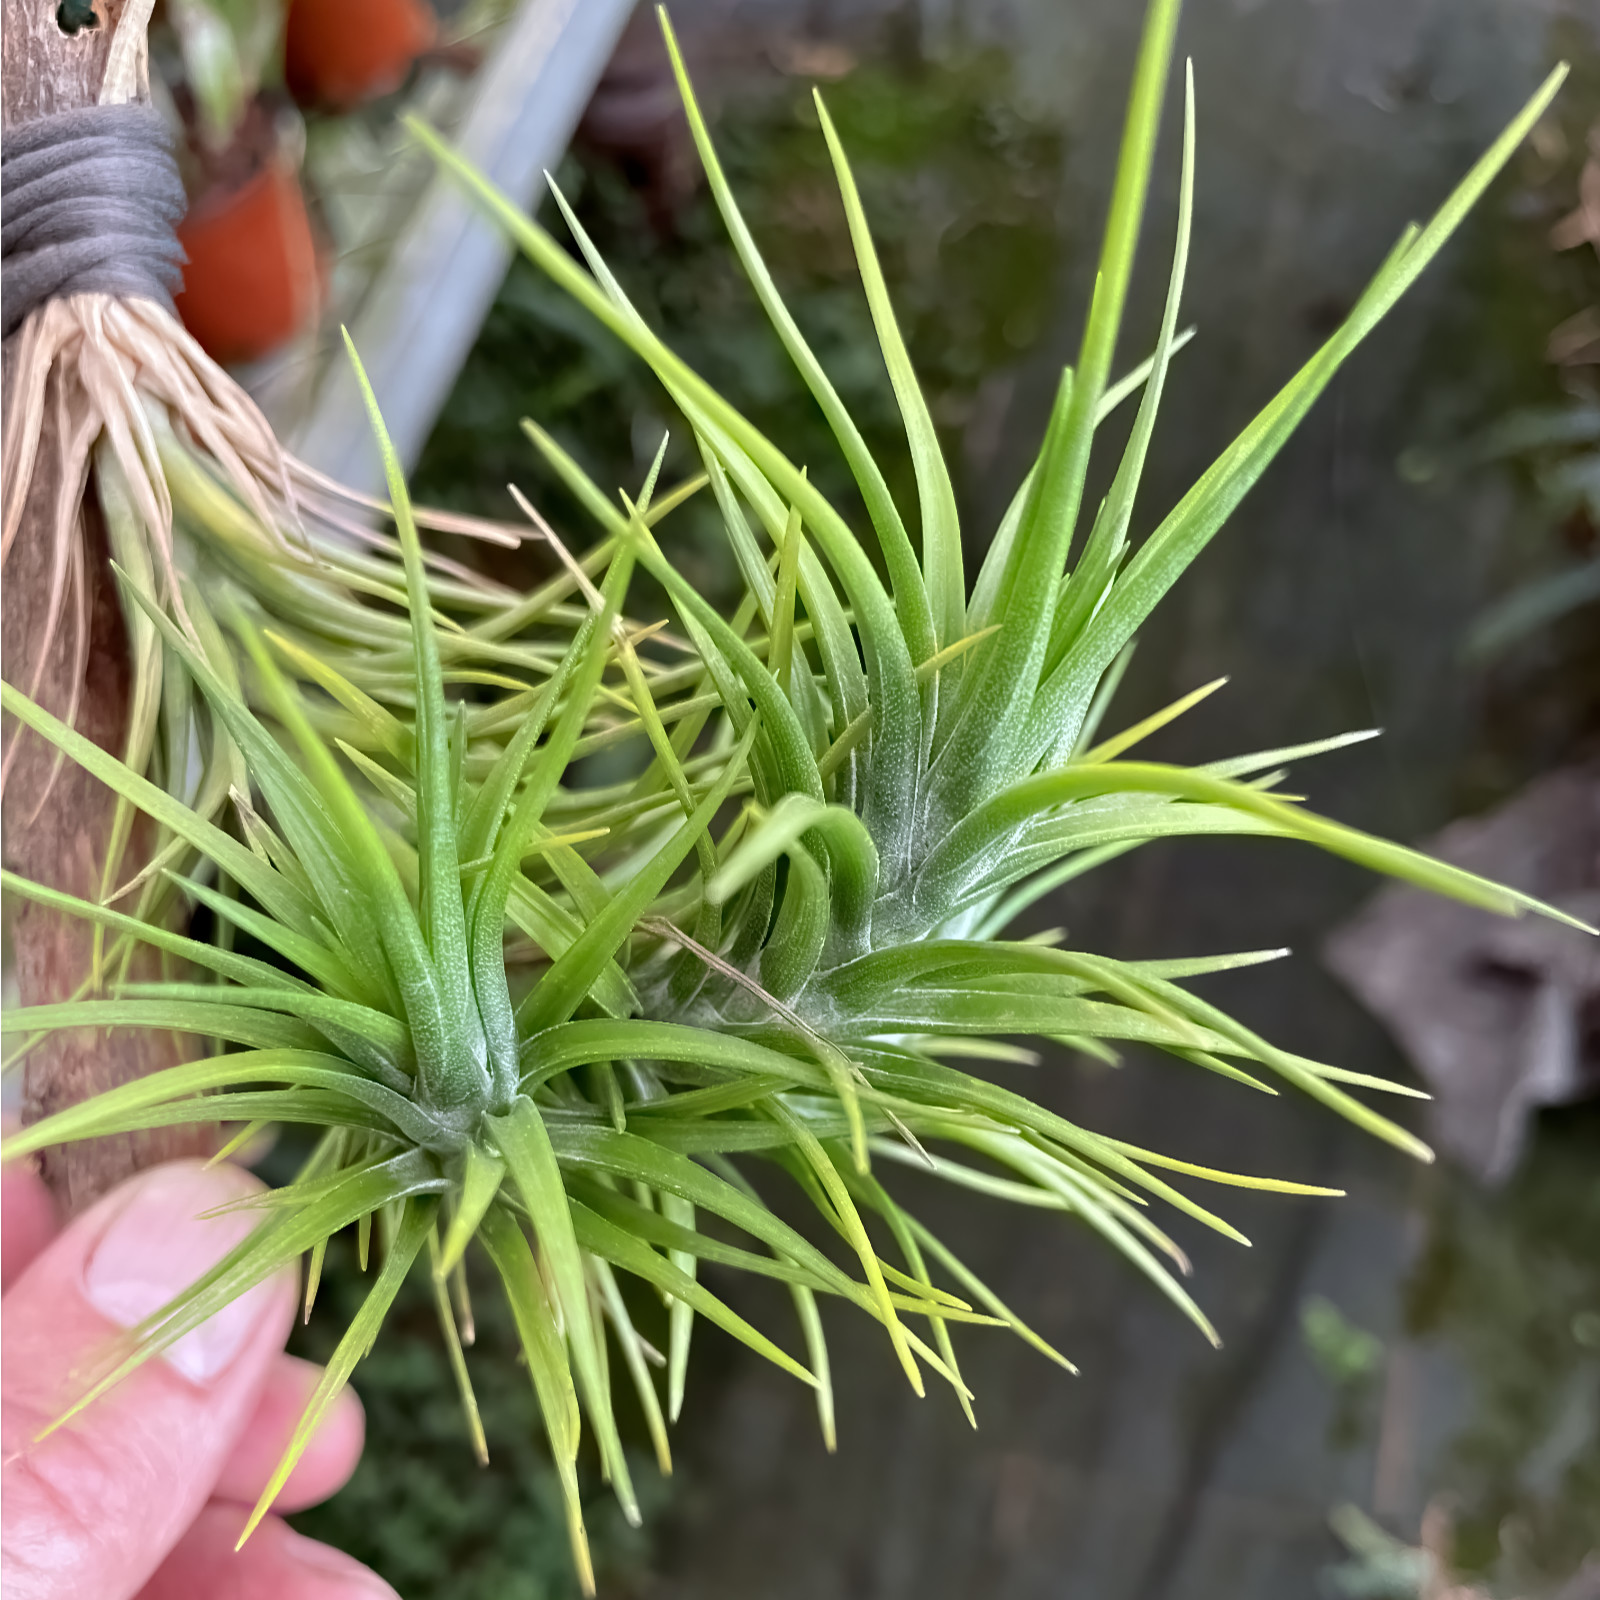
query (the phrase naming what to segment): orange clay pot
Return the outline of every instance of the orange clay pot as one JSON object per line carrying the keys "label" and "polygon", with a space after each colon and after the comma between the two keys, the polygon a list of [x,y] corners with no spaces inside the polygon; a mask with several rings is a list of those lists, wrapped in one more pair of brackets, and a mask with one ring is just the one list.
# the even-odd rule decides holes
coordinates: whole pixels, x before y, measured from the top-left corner
{"label": "orange clay pot", "polygon": [[186,327],[214,359],[226,363],[253,360],[281,344],[315,320],[323,295],[322,271],[303,195],[294,171],[280,159],[271,159],[242,185],[201,199],[179,227],[177,235],[189,258],[184,270],[185,290],[176,298],[176,308]]}
{"label": "orange clay pot", "polygon": [[434,43],[437,31],[436,18],[424,0],[290,0],[285,33],[285,80],[291,93],[299,104],[343,111],[399,87],[417,57]]}

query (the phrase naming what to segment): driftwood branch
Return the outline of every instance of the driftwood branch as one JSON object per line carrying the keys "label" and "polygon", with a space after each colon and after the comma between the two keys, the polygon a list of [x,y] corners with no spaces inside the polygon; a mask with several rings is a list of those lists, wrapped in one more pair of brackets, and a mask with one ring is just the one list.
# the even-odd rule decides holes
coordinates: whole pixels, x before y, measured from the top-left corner
{"label": "driftwood branch", "polygon": [[[7,129],[58,112],[98,104],[114,37],[127,0],[93,0],[92,8],[75,0],[3,0],[3,37],[0,41],[0,77],[3,81],[3,123]],[[58,13],[76,30],[69,34],[63,28]]]}
{"label": "driftwood branch", "polygon": [[[0,610],[4,676],[60,716],[75,704],[78,730],[118,756],[126,741],[131,679],[128,643],[93,489],[57,484],[48,465],[61,458],[52,436],[64,421],[59,407],[48,405],[35,475],[21,526],[5,564]],[[98,898],[116,802],[109,790],[26,735],[12,757],[4,794],[3,840],[6,865],[22,875],[85,898]],[[98,103],[119,23],[144,29],[149,6],[130,0],[49,0],[3,0],[3,122],[7,129],[52,113]],[[185,1042],[170,1035],[126,1029],[109,1035],[84,1032],[51,1036],[34,1048],[25,1065],[24,1116],[28,1121],[186,1057]],[[65,1210],[77,1210],[136,1170],[158,1161],[211,1148],[210,1130],[178,1128],[104,1139],[47,1152],[42,1169]],[[93,939],[86,924],[30,904],[18,911],[12,931],[18,982],[24,1004],[67,1000],[79,993],[92,971]],[[75,647],[72,617],[63,618],[45,650],[50,610],[53,508],[61,489],[81,494],[87,553],[83,606],[90,636],[86,660]],[[147,859],[153,840],[142,822],[135,829],[122,871],[130,875]],[[12,396],[17,339],[5,344],[5,393]],[[135,963],[130,978],[155,976],[154,967]]]}

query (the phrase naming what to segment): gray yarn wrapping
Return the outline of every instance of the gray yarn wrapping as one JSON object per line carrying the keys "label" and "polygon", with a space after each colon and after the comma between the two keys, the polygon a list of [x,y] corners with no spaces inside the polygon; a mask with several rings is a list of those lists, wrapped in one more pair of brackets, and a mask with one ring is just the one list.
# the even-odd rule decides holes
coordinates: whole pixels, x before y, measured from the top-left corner
{"label": "gray yarn wrapping", "polygon": [[184,254],[173,229],[186,210],[185,191],[172,154],[170,136],[162,116],[149,106],[106,105],[58,113],[6,131],[0,144],[0,266],[0,312],[6,337],[36,308],[52,298],[91,292],[152,299],[171,311],[173,293],[181,288]]}

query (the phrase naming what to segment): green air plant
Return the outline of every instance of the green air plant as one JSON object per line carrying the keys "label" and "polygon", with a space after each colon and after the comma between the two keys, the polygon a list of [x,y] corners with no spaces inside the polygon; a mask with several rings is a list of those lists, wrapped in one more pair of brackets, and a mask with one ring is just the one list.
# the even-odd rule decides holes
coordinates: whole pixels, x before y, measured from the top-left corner
{"label": "green air plant", "polygon": [[[185,664],[194,658],[253,705],[260,702],[262,679],[234,634],[234,609],[213,603],[219,594],[246,601],[277,657],[332,692],[306,708],[323,732],[365,752],[391,744],[416,705],[405,570],[395,539],[369,525],[389,504],[345,489],[282,451],[254,405],[173,321],[145,302],[105,303],[101,330],[148,323],[162,335],[138,347],[139,387],[106,386],[122,413],[107,402],[87,432],[100,432],[84,460],[58,467],[72,483],[90,475],[116,572],[128,634],[131,679],[122,758],[208,821],[217,821],[235,797],[246,797],[240,820],[246,831],[261,826],[248,807],[251,764]],[[583,613],[567,599],[578,584],[565,570],[527,594],[516,593],[437,551],[428,551],[422,591],[435,613],[444,680],[473,692],[500,691],[498,702],[465,709],[464,729],[474,771],[491,761],[536,697]],[[192,844],[159,821],[150,847],[128,859],[136,805],[123,795],[101,853],[96,898],[149,921],[171,916],[174,872],[187,872],[197,860]],[[53,531],[52,582],[25,687],[35,697],[72,614],[72,652],[86,658],[90,639],[82,517],[69,499]],[[420,526],[508,548],[540,532],[447,512],[418,510]],[[126,977],[135,942],[123,935],[107,949],[101,929],[79,993],[99,992],[113,976]],[[27,462],[7,475],[7,548],[21,521]],[[7,450],[26,450],[27,423],[20,403],[7,416]],[[51,801],[60,754],[48,780],[22,800],[30,821]],[[10,729],[2,768],[8,780],[24,736]],[[72,727],[80,709],[75,698],[53,708]],[[590,743],[604,744],[614,714],[590,731]],[[655,516],[668,513],[691,485],[657,504]],[[52,301],[35,321],[47,326],[59,307]],[[81,691],[86,676],[80,663],[70,681]]]}
{"label": "green air plant", "polygon": [[[98,406],[64,447],[83,446],[84,454],[50,465],[57,478],[79,488],[92,478],[112,560],[120,567],[133,679],[124,758],[215,815],[243,773],[226,733],[210,724],[180,663],[145,613],[151,603],[173,619],[190,645],[227,676],[238,670],[208,596],[220,587],[244,590],[274,622],[288,649],[298,648],[340,671],[376,700],[409,709],[409,626],[385,605],[404,602],[406,580],[393,539],[367,526],[388,504],[346,489],[282,452],[256,407],[177,325],[145,301],[105,302],[95,326],[102,339],[127,335],[113,357],[137,366],[138,387],[102,373],[102,386],[84,385]],[[516,673],[542,677],[552,657],[526,633],[551,620],[571,631],[560,602],[570,579],[532,596],[516,595],[441,554],[429,552],[426,593],[441,613],[446,659],[457,676],[492,674],[494,683],[521,689]],[[65,495],[56,507],[49,591],[26,682],[34,695],[54,650],[66,639],[77,657],[91,648],[83,522],[75,499]],[[30,483],[30,406],[44,406],[48,381],[29,357],[29,338],[48,339],[56,320],[71,331],[74,316],[87,316],[77,298],[59,315],[53,301],[23,328],[19,366],[42,383],[7,414],[6,551],[18,535]],[[528,535],[522,530],[450,512],[418,512],[417,521],[434,529],[513,547]],[[112,892],[120,854],[108,852],[106,892]],[[5,750],[8,774],[19,743],[12,738]],[[75,701],[62,708],[69,725],[79,710]]]}
{"label": "green air plant", "polygon": [[[300,649],[348,679],[370,699],[410,712],[409,642],[402,563],[392,538],[369,525],[388,505],[343,487],[283,450],[256,402],[201,347],[169,310],[145,295],[77,292],[46,299],[8,337],[6,409],[0,436],[0,563],[7,585],[8,669],[18,684],[74,725],[84,708],[102,572],[94,524],[103,521],[105,550],[119,567],[127,662],[126,713],[100,731],[115,734],[126,762],[211,818],[220,814],[232,788],[248,788],[241,756],[146,613],[150,602],[159,607],[215,672],[231,679],[238,661],[207,598],[220,584],[245,590],[276,625],[285,650]],[[442,614],[443,654],[453,679],[483,677],[517,692],[543,676],[554,656],[532,636],[552,621],[570,635],[572,617],[561,613],[566,578],[546,592],[518,596],[438,552],[430,551],[427,593]],[[199,55],[216,56],[218,29],[249,55],[269,49],[279,30],[275,7],[190,0],[169,9],[180,32],[194,23]],[[112,903],[138,890],[140,915],[154,916],[164,893],[160,872],[179,858],[167,838],[123,873],[133,813],[123,805],[101,857],[98,897]],[[117,28],[100,100],[106,106],[149,100],[146,6],[134,8]],[[515,547],[528,533],[476,517],[419,510],[418,523],[437,530]],[[59,763],[7,819],[19,836],[29,833],[55,789]],[[11,735],[0,761],[0,787],[10,778],[28,741]]]}
{"label": "green air plant", "polygon": [[[1003,1325],[1069,1366],[891,1194],[884,1173],[914,1163],[977,1195],[1068,1213],[1097,1233],[1215,1338],[1170,1267],[1185,1260],[1148,1209],[1158,1199],[1235,1239],[1238,1232],[1162,1175],[1300,1194],[1328,1191],[1205,1169],[1075,1125],[951,1062],[1016,1058],[1031,1035],[1101,1054],[1136,1040],[1257,1091],[1288,1083],[1414,1156],[1427,1149],[1350,1092],[1396,1086],[1280,1051],[1183,988],[1182,979],[1266,958],[1262,954],[1129,963],[1002,935],[1016,913],[1066,879],[1151,839],[1205,832],[1293,837],[1496,912],[1561,914],[1467,873],[1314,815],[1274,790],[1284,763],[1342,740],[1182,769],[1124,756],[1205,690],[1109,739],[1097,731],[1135,629],[1264,468],[1342,361],[1437,251],[1555,93],[1554,75],[1425,229],[1407,231],[1340,329],[1136,549],[1128,540],[1137,485],[1174,343],[1191,214],[1195,114],[1186,97],[1182,189],[1170,292],[1152,357],[1115,384],[1110,374],[1171,59],[1177,4],[1153,0],[1145,26],[1098,278],[1078,366],[1064,375],[1041,452],[969,587],[949,479],[892,314],[843,151],[817,103],[919,482],[921,559],[878,469],[781,302],[728,191],[668,33],[692,127],[737,254],[855,474],[890,581],[886,587],[851,524],[783,454],[655,339],[592,251],[586,270],[420,127],[418,134],[486,203],[534,260],[648,362],[692,426],[747,594],[728,619],[678,575],[651,528],[695,483],[657,498],[657,470],[613,504],[531,423],[529,435],[601,523],[605,539],[568,573],[586,608],[540,686],[501,703],[446,696],[442,631],[427,605],[422,553],[397,462],[382,435],[409,602],[411,716],[376,705],[332,666],[274,650],[245,600],[223,601],[256,687],[260,718],[155,604],[144,608],[240,751],[252,784],[242,843],[5,686],[4,708],[190,845],[208,866],[179,886],[276,959],[210,946],[23,882],[6,884],[203,968],[214,981],[130,986],[110,997],[13,1013],[12,1034],[85,1026],[174,1028],[236,1046],[63,1110],[10,1141],[9,1154],[127,1129],[196,1121],[322,1129],[298,1179],[255,1202],[263,1221],[230,1256],[113,1351],[75,1410],[262,1277],[309,1253],[308,1310],[328,1238],[353,1225],[364,1260],[376,1218],[379,1269],[256,1513],[264,1514],[326,1406],[371,1344],[402,1280],[424,1255],[473,1440],[484,1447],[461,1335],[464,1251],[480,1248],[504,1287],[565,1491],[575,1563],[590,1582],[576,1467],[585,1425],[625,1512],[637,1508],[613,1407],[612,1340],[664,1468],[696,1316],[712,1321],[813,1388],[829,1446],[835,1429],[819,1296],[839,1297],[880,1322],[913,1388],[935,1374],[972,1415],[952,1336],[961,1323]],[[700,1280],[701,1262],[775,1278],[793,1294],[803,1361],[742,1318]],[[1097,423],[1137,392],[1139,412],[1111,488],[1074,555],[1079,503]],[[661,640],[622,621],[636,568],[669,595],[692,658],[667,666]],[[634,740],[648,763],[631,783],[585,790],[576,755]],[[794,1182],[832,1255],[771,1208],[753,1177]],[[642,1279],[668,1308],[660,1358],[618,1276]],[[360,738],[331,731],[334,706]]]}

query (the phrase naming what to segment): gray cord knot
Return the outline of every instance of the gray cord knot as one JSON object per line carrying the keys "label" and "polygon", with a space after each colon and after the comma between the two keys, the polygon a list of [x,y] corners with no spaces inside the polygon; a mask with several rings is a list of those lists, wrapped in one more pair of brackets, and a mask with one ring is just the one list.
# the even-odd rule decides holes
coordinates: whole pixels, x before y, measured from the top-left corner
{"label": "gray cord knot", "polygon": [[58,113],[6,131],[0,146],[0,256],[3,260],[0,302],[4,336],[9,336],[33,310],[50,299],[83,292],[149,298],[171,311],[173,293],[181,288],[184,253],[173,231],[187,206],[165,121],[151,106],[102,105]]}

